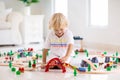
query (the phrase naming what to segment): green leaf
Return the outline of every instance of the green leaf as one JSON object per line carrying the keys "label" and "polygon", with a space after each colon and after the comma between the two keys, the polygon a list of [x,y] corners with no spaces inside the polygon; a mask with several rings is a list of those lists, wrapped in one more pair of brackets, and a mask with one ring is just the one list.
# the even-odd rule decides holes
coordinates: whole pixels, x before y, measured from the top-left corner
{"label": "green leaf", "polygon": [[33,3],[35,3],[39,2],[39,0],[32,0]]}

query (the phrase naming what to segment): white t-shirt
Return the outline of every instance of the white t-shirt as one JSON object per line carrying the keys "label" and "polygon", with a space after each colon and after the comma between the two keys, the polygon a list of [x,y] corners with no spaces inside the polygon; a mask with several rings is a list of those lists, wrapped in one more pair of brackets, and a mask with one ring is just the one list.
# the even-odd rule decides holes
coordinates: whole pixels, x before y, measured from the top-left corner
{"label": "white t-shirt", "polygon": [[[53,30],[52,29],[47,37],[44,47],[46,49],[50,49],[49,57],[53,57],[51,58],[57,57],[61,58],[61,57],[65,56],[67,51],[68,45],[69,44],[74,44],[74,41],[72,32],[68,29],[66,29],[63,36],[59,38],[59,37],[56,36]],[[71,56],[72,56],[74,51],[72,51]]]}

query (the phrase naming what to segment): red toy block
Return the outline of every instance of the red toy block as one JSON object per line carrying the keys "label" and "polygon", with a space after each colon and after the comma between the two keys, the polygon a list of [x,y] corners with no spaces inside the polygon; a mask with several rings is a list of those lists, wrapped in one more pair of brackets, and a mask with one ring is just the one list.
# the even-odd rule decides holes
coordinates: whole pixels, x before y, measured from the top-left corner
{"label": "red toy block", "polygon": [[32,67],[35,68],[36,68],[36,64],[32,64]]}
{"label": "red toy block", "polygon": [[33,51],[33,48],[28,48],[28,51]]}
{"label": "red toy block", "polygon": [[24,73],[24,68],[22,67],[20,67],[19,70],[21,73]]}

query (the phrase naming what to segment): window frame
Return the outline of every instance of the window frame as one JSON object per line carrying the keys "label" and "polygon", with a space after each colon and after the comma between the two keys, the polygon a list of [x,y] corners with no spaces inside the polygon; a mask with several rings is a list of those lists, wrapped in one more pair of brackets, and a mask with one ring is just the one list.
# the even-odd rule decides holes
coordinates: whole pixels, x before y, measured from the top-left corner
{"label": "window frame", "polygon": [[[107,12],[107,24],[105,25],[95,25],[91,23],[91,0],[88,0],[87,5],[88,5],[87,8],[88,6],[87,10],[88,22],[88,26],[94,28],[107,28],[108,24],[108,18],[109,14],[108,16],[108,9]],[[108,4],[107,5],[107,10],[108,8]],[[106,1],[108,2],[108,0]]]}

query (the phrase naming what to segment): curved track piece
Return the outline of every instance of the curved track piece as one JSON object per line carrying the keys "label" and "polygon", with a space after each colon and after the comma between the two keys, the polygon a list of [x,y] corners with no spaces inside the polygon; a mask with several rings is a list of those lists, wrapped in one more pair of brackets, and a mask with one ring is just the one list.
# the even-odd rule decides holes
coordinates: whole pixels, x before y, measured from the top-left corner
{"label": "curved track piece", "polygon": [[[61,67],[62,69],[63,74],[65,71],[66,73],[66,70],[62,63],[61,62],[59,58],[54,58],[50,60],[46,66],[45,71],[46,72],[50,71],[49,70],[49,66],[50,67],[52,62],[55,61],[59,62],[57,63],[59,64],[54,64]],[[54,66],[54,65],[53,64],[53,66]]]}
{"label": "curved track piece", "polygon": [[87,62],[93,69],[93,70],[97,70],[97,69],[94,65],[90,60],[87,59],[83,61]]}

